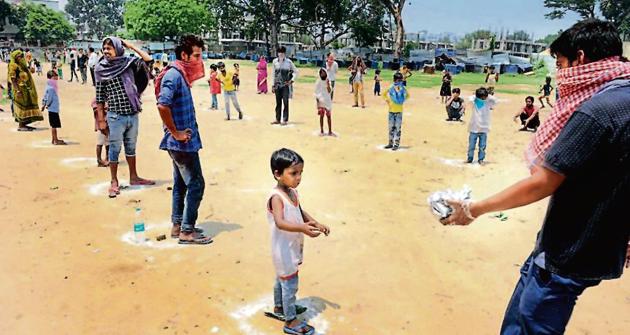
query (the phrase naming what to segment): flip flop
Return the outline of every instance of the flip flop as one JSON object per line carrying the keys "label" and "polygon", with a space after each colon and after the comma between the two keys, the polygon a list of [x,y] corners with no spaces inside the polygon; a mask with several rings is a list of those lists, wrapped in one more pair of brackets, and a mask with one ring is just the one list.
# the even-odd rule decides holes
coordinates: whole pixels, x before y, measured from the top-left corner
{"label": "flip flop", "polygon": [[179,240],[178,244],[185,245],[205,245],[209,244],[213,242],[212,238],[208,237],[204,237],[202,238],[195,238],[191,240],[185,240],[179,239]]}
{"label": "flip flop", "polygon": [[33,129],[26,127],[19,127],[17,130],[17,131],[22,132],[30,132],[34,130],[35,129]]}
{"label": "flip flop", "polygon": [[62,140],[58,140],[57,142],[53,143],[53,145],[67,145],[67,143],[66,142]]}
{"label": "flip flop", "polygon": [[[281,321],[286,321],[283,313],[269,312],[264,312],[264,315],[271,318]],[[307,311],[308,309],[309,308],[299,305],[295,305],[296,311],[296,315],[300,315]]]}
{"label": "flip flop", "polygon": [[310,335],[314,334],[315,330],[312,326],[311,326],[305,323],[307,322],[302,321],[301,323],[294,327],[289,327],[285,325],[283,329],[283,330],[285,334],[298,335]]}
{"label": "flip flop", "polygon": [[119,186],[110,186],[109,191],[108,189],[108,194],[109,198],[114,198],[118,195],[120,194],[120,190]]}
{"label": "flip flop", "polygon": [[141,179],[134,181],[130,181],[130,185],[135,185],[133,186],[142,185],[154,185],[156,184],[155,181],[143,179]]}

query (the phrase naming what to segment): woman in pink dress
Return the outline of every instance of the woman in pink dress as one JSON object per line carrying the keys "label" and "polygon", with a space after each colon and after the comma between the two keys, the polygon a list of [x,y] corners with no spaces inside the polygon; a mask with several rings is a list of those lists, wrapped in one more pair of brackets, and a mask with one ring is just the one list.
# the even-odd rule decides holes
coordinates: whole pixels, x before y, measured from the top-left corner
{"label": "woman in pink dress", "polygon": [[268,91],[267,86],[267,62],[265,57],[261,56],[257,66],[258,73],[257,82],[257,93],[259,94],[263,93],[267,94]]}

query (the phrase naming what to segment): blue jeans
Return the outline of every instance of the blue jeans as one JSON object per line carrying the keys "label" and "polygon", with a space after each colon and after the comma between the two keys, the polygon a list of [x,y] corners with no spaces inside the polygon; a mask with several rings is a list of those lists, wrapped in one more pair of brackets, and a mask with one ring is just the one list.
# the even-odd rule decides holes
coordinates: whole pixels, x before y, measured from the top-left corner
{"label": "blue jeans", "polygon": [[389,112],[388,120],[389,130],[389,144],[398,146],[400,143],[401,134],[402,120],[403,114],[402,112],[396,113]]}
{"label": "blue jeans", "polygon": [[468,153],[467,158],[468,162],[472,162],[474,157],[474,150],[476,146],[477,140],[478,138],[479,142],[478,161],[483,162],[485,158],[485,151],[487,143],[487,133],[476,133],[470,132],[469,139]]}
{"label": "blue jeans", "polygon": [[600,284],[598,280],[577,280],[566,278],[548,271],[535,264],[531,255],[521,269],[521,275],[506,311],[501,329],[501,335],[540,334],[563,334],[570,318],[577,299],[586,288]]}
{"label": "blue jeans", "polygon": [[199,156],[197,152],[184,152],[169,150],[168,152],[173,162],[173,175],[174,183],[172,191],[172,221],[173,225],[181,225],[181,231],[188,233],[193,232],[198,215],[198,210],[204,193],[205,183],[202,173]]}
{"label": "blue jeans", "polygon": [[284,279],[277,278],[274,288],[274,307],[282,307],[286,322],[291,321],[296,318],[296,309],[295,305],[296,299],[296,294],[298,290],[299,279],[297,274],[289,279],[284,280]]}
{"label": "blue jeans", "polygon": [[216,94],[212,94],[211,97],[212,97],[211,108],[218,108],[218,101],[217,96]]}
{"label": "blue jeans", "polygon": [[124,144],[125,156],[130,157],[134,157],[135,155],[139,124],[139,118],[137,113],[132,115],[122,115],[112,112],[107,112],[107,121],[109,129],[109,161],[112,163],[118,163],[118,160],[122,145]]}

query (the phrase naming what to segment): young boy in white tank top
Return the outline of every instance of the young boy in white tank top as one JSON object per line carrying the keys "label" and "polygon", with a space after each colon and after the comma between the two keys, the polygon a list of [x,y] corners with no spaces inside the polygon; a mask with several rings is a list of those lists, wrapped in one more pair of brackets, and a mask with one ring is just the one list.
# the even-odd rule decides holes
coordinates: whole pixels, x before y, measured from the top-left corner
{"label": "young boy in white tank top", "polygon": [[329,228],[319,223],[307,213],[301,209],[296,188],[300,184],[304,163],[302,157],[294,151],[284,148],[273,152],[271,159],[271,169],[278,186],[273,188],[267,200],[267,215],[270,226],[272,238],[272,257],[276,273],[276,282],[274,288],[274,314],[285,321],[284,334],[314,334],[315,328],[296,318],[299,313],[304,312],[305,308],[296,308],[295,304],[298,287],[298,268],[302,262],[303,254],[304,234],[314,238],[323,233],[327,236],[330,232]]}

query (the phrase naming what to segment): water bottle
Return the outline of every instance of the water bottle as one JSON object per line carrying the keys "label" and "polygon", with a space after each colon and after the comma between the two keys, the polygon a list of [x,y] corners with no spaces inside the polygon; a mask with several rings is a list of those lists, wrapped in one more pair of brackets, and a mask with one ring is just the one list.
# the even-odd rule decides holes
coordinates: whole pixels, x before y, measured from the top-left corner
{"label": "water bottle", "polygon": [[140,207],[136,207],[138,208],[135,208],[135,217],[133,225],[135,242],[138,243],[143,243],[146,241],[145,236],[145,230],[144,219],[142,213],[142,211]]}

